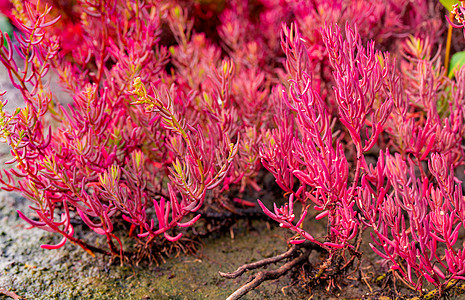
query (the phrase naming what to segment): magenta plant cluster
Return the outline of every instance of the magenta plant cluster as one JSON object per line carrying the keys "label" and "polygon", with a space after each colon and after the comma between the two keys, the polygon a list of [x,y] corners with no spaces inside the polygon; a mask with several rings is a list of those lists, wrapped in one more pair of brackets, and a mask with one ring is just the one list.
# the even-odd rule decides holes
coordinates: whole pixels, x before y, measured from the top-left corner
{"label": "magenta plant cluster", "polygon": [[[330,258],[352,253],[359,235],[369,228],[372,239],[370,246],[386,266],[418,290],[428,283],[440,289],[455,280],[465,280],[465,250],[458,240],[465,230],[465,201],[462,184],[454,170],[464,164],[463,137],[464,133],[465,70],[458,70],[453,79],[448,78],[441,56],[441,36],[446,22],[436,2],[399,0],[379,1],[314,1],[242,0],[209,2],[162,0],[131,1],[71,0],[67,10],[57,10],[55,1],[13,1],[14,24],[20,29],[13,42],[6,32],[1,37],[0,60],[7,69],[12,84],[21,92],[25,105],[10,112],[1,94],[1,139],[11,147],[12,167],[2,170],[2,189],[21,192],[31,203],[29,211],[18,211],[20,217],[32,226],[62,235],[61,243],[40,246],[47,249],[61,248],[68,240],[88,251],[115,255],[124,260],[125,248],[114,226],[128,225],[128,235],[148,245],[162,241],[181,242],[187,227],[192,227],[207,209],[230,210],[237,204],[254,205],[238,198],[233,201],[224,196],[232,190],[259,189],[258,172],[262,167],[273,174],[288,202],[271,210],[258,201],[265,214],[296,234],[290,243],[296,244],[308,240],[327,250]],[[72,220],[77,218],[109,244],[103,249],[75,236]],[[57,73],[61,85],[73,99],[66,105],[49,89],[49,72]],[[314,220],[327,224],[327,236],[316,236],[304,225]],[[295,203],[300,201],[302,210],[294,214]]]}

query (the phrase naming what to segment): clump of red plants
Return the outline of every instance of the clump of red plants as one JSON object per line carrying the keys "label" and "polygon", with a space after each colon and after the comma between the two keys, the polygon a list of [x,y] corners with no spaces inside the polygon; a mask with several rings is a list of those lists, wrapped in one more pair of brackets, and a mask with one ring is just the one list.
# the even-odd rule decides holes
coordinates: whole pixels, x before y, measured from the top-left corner
{"label": "clump of red plants", "polygon": [[[459,237],[465,232],[465,198],[458,168],[464,164],[463,136],[464,132],[465,70],[458,68],[450,79],[443,60],[442,33],[446,23],[437,1],[307,1],[243,0],[207,2],[198,1],[100,1],[81,0],[60,8],[59,1],[14,1],[11,16],[19,32],[13,42],[6,33],[1,36],[0,58],[13,84],[21,93],[25,106],[10,110],[1,93],[1,139],[11,147],[13,167],[3,169],[1,183],[4,190],[21,192],[30,202],[30,210],[17,212],[29,225],[62,235],[61,242],[40,247],[57,250],[69,240],[91,254],[100,253],[132,263],[166,249],[158,245],[186,245],[198,220],[210,211],[239,214],[239,207],[248,206],[259,208],[283,228],[296,234],[288,241],[289,250],[281,255],[240,267],[236,272],[219,274],[232,279],[247,271],[287,260],[280,268],[258,272],[228,299],[237,299],[265,281],[279,277],[290,271],[300,270],[299,281],[309,288],[324,284],[327,290],[338,289],[346,276],[360,273],[363,233],[371,235],[369,246],[377,255],[386,275],[421,295],[440,296],[465,280],[465,250]],[[259,200],[255,203],[240,198],[247,191],[261,189],[259,171],[272,173],[283,192],[285,204],[270,208]],[[107,247],[98,247],[75,234],[76,220],[107,240]],[[48,73],[53,72],[72,100],[68,105],[50,91]],[[324,236],[317,236],[310,230],[312,222],[323,222],[328,230]],[[123,232],[138,243],[137,255],[121,241]],[[308,258],[314,250],[326,257],[317,265],[311,265]],[[462,28],[464,7],[456,5],[453,12]]]}

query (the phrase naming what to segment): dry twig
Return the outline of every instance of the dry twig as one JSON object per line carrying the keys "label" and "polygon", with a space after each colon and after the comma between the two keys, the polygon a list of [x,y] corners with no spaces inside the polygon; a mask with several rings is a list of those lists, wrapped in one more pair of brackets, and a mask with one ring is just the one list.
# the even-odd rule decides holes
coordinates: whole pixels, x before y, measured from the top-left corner
{"label": "dry twig", "polygon": [[258,286],[265,281],[268,280],[276,279],[284,275],[290,270],[304,263],[309,256],[312,250],[322,250],[321,247],[309,241],[306,241],[300,244],[294,245],[284,253],[273,257],[264,259],[253,263],[244,265],[240,267],[234,272],[228,273],[219,272],[220,276],[230,279],[236,278],[242,275],[246,270],[252,270],[266,266],[270,264],[275,263],[294,256],[298,253],[300,249],[305,249],[304,252],[275,270],[261,271],[254,275],[252,275],[248,282],[237,290],[226,299],[229,300],[235,300],[240,298]]}
{"label": "dry twig", "polygon": [[2,294],[12,298],[15,300],[17,300],[24,299],[20,296],[19,296],[15,293],[11,291],[5,290],[7,289],[0,288],[0,294]]}

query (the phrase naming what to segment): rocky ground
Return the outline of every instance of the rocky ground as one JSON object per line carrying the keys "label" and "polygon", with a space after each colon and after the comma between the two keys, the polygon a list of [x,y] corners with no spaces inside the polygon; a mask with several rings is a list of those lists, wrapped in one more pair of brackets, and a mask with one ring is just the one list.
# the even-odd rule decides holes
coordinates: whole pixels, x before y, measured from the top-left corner
{"label": "rocky ground", "polygon": [[[224,299],[246,280],[247,274],[236,280],[225,280],[218,275],[218,271],[232,271],[243,263],[247,263],[285,251],[285,237],[279,228],[268,229],[265,222],[255,223],[248,227],[245,223],[236,226],[234,239],[229,235],[208,238],[195,255],[180,255],[174,258],[170,258],[159,266],[143,264],[136,266],[110,264],[108,259],[100,257],[93,258],[82,250],[68,243],[64,248],[57,250],[47,250],[39,248],[40,244],[56,242],[56,236],[38,229],[26,229],[27,225],[17,216],[16,209],[28,210],[26,200],[19,195],[2,192],[0,196],[0,289],[12,292],[24,299]],[[289,279],[267,282],[243,299],[291,299],[302,298],[307,294],[297,288],[288,288]],[[0,293],[0,299],[10,299],[9,297]]]}

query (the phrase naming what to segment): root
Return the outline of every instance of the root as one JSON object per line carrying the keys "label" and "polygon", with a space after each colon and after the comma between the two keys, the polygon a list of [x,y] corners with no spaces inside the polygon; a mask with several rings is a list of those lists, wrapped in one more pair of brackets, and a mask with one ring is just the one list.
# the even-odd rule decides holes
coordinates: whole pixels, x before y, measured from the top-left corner
{"label": "root", "polygon": [[[314,250],[322,251],[324,249],[308,241],[306,241],[300,244],[294,245],[287,251],[279,255],[239,267],[235,272],[227,273],[219,272],[220,276],[230,279],[236,278],[242,275],[246,270],[252,270],[266,266],[273,263],[276,263],[285,259],[298,255],[298,256],[275,270],[261,271],[254,275],[252,275],[248,282],[241,287],[228,297],[227,300],[235,300],[240,298],[258,286],[265,281],[268,280],[276,279],[284,275],[289,271],[306,262],[313,249]],[[305,249],[303,253],[299,254],[301,248]]]}
{"label": "root", "polygon": [[202,245],[198,240],[187,238],[183,236],[181,239],[175,242],[171,242],[161,239],[154,239],[148,243],[147,241],[137,240],[134,251],[125,253],[125,257],[129,264],[137,266],[142,262],[148,262],[149,265],[155,264],[157,266],[167,261],[164,259],[172,256],[176,257],[183,253],[190,255],[195,255],[202,246]]}
{"label": "root", "polygon": [[257,208],[235,208],[230,211],[222,211],[218,212],[209,210],[202,213],[202,218],[209,220],[222,220],[230,218],[248,218],[267,219],[268,217],[264,215],[261,209]]}

